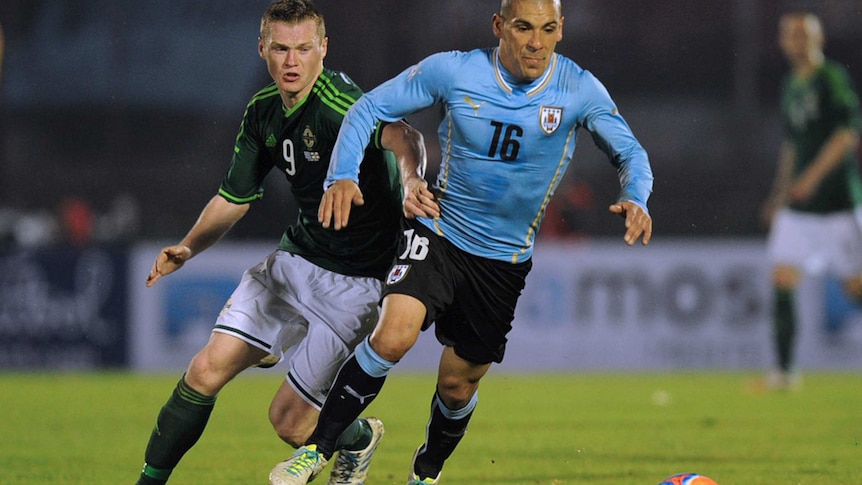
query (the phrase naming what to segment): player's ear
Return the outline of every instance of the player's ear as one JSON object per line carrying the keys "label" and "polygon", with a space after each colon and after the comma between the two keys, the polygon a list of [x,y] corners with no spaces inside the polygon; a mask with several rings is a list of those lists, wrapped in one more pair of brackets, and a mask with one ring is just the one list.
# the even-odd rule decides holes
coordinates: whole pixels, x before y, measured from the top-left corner
{"label": "player's ear", "polygon": [[492,29],[495,37],[500,38],[502,37],[505,19],[504,17],[497,13],[494,13],[492,20]]}
{"label": "player's ear", "polygon": [[258,42],[258,51],[259,55],[263,60],[264,58],[265,60],[263,39],[259,37]]}

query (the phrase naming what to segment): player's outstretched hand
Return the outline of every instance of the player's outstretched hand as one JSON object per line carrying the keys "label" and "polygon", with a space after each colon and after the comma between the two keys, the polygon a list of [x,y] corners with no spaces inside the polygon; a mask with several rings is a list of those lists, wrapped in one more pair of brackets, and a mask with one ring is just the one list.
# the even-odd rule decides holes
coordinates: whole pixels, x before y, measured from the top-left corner
{"label": "player's outstretched hand", "polygon": [[146,286],[150,287],[156,283],[162,276],[165,276],[179,269],[187,261],[191,258],[192,254],[190,247],[182,245],[176,245],[163,248],[157,257],[150,272],[149,273],[146,280]]}
{"label": "player's outstretched hand", "polygon": [[352,205],[360,206],[364,204],[364,198],[360,189],[356,183],[348,179],[343,179],[335,182],[327,189],[322,198],[318,213],[318,219],[324,228],[329,228],[332,224],[335,230],[339,230],[347,226]]}
{"label": "player's outstretched hand", "polygon": [[404,194],[403,213],[406,218],[424,217],[435,218],[440,216],[440,209],[433,193],[428,189],[426,181],[422,178],[417,176],[409,177],[402,181],[404,188]]}
{"label": "player's outstretched hand", "polygon": [[625,242],[631,247],[638,239],[642,237],[642,244],[647,245],[650,241],[652,230],[652,220],[650,216],[644,208],[637,204],[629,201],[621,201],[609,207],[610,212],[624,216],[626,231],[624,238]]}

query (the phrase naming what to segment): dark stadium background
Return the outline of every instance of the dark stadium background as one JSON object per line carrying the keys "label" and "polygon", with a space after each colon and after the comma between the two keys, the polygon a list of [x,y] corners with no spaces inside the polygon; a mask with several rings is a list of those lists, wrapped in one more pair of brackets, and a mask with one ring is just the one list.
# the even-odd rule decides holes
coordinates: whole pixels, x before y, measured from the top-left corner
{"label": "dark stadium background", "polygon": [[[269,79],[255,49],[259,16],[269,1],[215,1],[5,0],[0,4],[0,17],[7,41],[0,91],[0,239],[5,244],[50,238],[92,238],[96,240],[177,239],[185,232],[218,185],[229,160],[233,139],[246,102]],[[656,178],[651,205],[658,237],[758,237],[764,234],[757,212],[771,181],[780,129],[776,117],[776,88],[785,66],[775,45],[776,17],[785,10],[809,8],[823,17],[828,37],[827,54],[843,61],[857,80],[862,79],[862,1],[708,0],[580,0],[564,2],[565,32],[559,50],[599,76],[606,85],[651,156]],[[326,17],[330,42],[326,66],[347,72],[367,90],[427,55],[439,50],[466,49],[495,44],[489,21],[498,1],[318,0]],[[544,237],[617,235],[618,227],[604,214],[616,191],[615,175],[587,135],[581,135],[578,154],[545,224]],[[275,239],[293,216],[285,183],[271,175],[266,196],[230,237]],[[431,111],[410,119],[427,134],[433,175],[438,158],[435,131],[439,113]],[[82,212],[91,216],[92,232],[81,235],[62,225],[52,231],[40,227],[63,215],[73,222]]]}

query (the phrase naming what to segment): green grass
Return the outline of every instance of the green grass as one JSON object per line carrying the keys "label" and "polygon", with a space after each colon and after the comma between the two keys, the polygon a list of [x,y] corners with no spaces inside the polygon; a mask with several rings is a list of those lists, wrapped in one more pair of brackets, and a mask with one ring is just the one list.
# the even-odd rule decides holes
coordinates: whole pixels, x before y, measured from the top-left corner
{"label": "green grass", "polygon": [[[835,485],[862,484],[862,377],[851,373],[807,373],[803,390],[796,393],[757,393],[747,385],[755,374],[734,373],[526,374],[503,375],[491,373],[483,382],[479,405],[468,433],[444,470],[442,484],[528,484],[650,485],[673,473],[695,471],[711,477],[722,485]],[[4,374],[0,375],[0,485],[133,484],[142,463],[143,452],[156,415],[179,376],[116,373],[58,374]],[[173,474],[171,485],[232,484],[264,484],[270,468],[291,452],[271,431],[267,416],[269,400],[282,379],[278,374],[248,372],[223,390],[206,433]],[[433,375],[395,373],[368,412],[383,418],[388,430],[375,458],[368,485],[404,484],[411,454],[423,438],[433,384]]]}

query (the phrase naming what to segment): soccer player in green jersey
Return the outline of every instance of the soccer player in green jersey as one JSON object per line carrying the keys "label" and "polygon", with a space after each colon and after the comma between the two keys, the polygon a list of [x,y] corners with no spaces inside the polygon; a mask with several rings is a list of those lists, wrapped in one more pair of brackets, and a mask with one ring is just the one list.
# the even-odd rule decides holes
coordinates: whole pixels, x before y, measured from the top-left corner
{"label": "soccer player in green jersey", "polygon": [[803,272],[833,274],[849,285],[862,270],[862,236],[860,232],[862,187],[856,150],[859,141],[860,119],[858,96],[844,67],[824,57],[824,35],[821,21],[811,13],[789,13],[781,17],[779,27],[779,45],[791,68],[784,82],[781,99],[785,138],[780,151],[776,176],[771,194],[764,208],[764,218],[771,223],[768,248],[773,267],[776,368],[767,375],[767,386],[774,388],[798,388],[801,381],[794,364],[794,351],[797,321],[794,296]]}
{"label": "soccer player in green jersey", "polygon": [[[248,103],[236,141],[232,161],[216,196],[212,198],[186,236],[177,245],[162,248],[145,282],[149,287],[219,240],[249,209],[250,203],[263,195],[263,178],[273,169],[286,176],[299,209],[298,220],[286,230],[276,251],[247,271],[218,318],[208,343],[194,356],[171,396],[161,409],[145,452],[145,464],[137,484],[164,484],[180,460],[202,435],[220,390],[241,371],[255,365],[275,365],[291,347],[290,370],[271,402],[270,419],[279,437],[296,448],[310,436],[336,372],[355,347],[375,326],[383,279],[394,257],[402,210],[402,198],[410,200],[413,215],[433,215],[437,209],[434,203],[423,204],[415,195],[426,188],[424,179],[425,151],[421,134],[402,121],[378,125],[363,161],[359,177],[365,196],[351,216],[349,229],[337,231],[322,227],[317,217],[330,157],[343,117],[362,92],[345,74],[324,68],[323,62],[328,47],[323,16],[309,0],[282,0],[271,4],[262,17],[258,49],[274,82],[260,91]],[[329,484],[356,484],[364,482],[373,452],[383,433],[382,423],[375,418],[357,419],[340,438],[338,457]]]}

